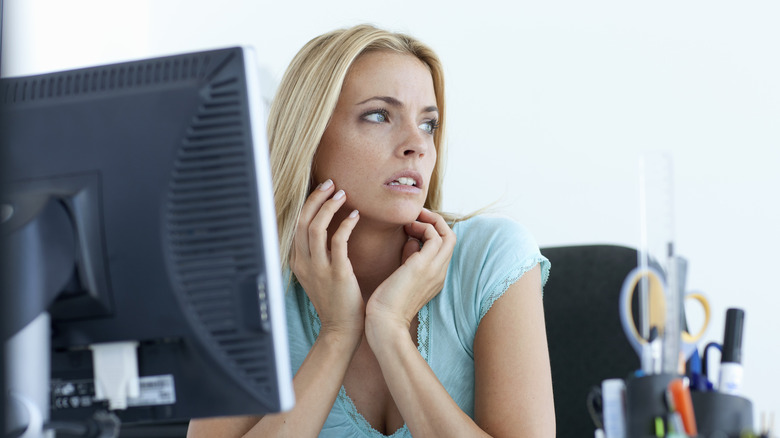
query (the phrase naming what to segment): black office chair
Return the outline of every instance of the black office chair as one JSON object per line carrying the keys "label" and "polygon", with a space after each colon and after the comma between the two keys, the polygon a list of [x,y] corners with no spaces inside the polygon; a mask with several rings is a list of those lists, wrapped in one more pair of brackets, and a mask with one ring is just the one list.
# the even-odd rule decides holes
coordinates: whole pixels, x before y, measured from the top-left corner
{"label": "black office chair", "polygon": [[619,297],[622,284],[629,272],[637,266],[637,251],[626,247],[607,245],[592,245],[542,248],[542,253],[552,262],[550,277],[544,288],[544,307],[551,365],[556,415],[557,436],[564,438],[592,437],[596,427],[588,412],[586,401],[591,388],[610,378],[625,378],[640,366],[638,357],[626,338],[621,326],[619,314]]}

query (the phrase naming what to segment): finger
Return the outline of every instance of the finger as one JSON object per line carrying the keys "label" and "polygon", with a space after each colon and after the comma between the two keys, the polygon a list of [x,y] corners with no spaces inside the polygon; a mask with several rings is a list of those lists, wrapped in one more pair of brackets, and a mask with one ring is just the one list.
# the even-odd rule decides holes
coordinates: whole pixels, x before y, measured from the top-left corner
{"label": "finger", "polygon": [[403,248],[402,253],[401,263],[403,264],[409,257],[415,253],[420,251],[421,247],[421,242],[417,239],[410,237],[405,244]]}
{"label": "finger", "polygon": [[334,188],[333,181],[329,179],[322,183],[309,195],[302,208],[296,226],[296,231],[294,241],[294,247],[298,247],[299,255],[308,257],[310,256],[308,236],[308,231],[310,223],[330,195]]}
{"label": "finger", "polygon": [[422,242],[424,247],[426,243],[433,243],[440,244],[442,240],[442,237],[439,232],[434,225],[430,224],[423,224],[424,229]]}
{"label": "finger", "polygon": [[414,222],[405,226],[406,231],[408,236],[421,242],[419,251],[423,256],[432,257],[438,252],[441,245],[442,240],[435,228],[430,224],[418,222]]}
{"label": "finger", "polygon": [[347,264],[351,267],[348,257],[348,241],[351,234],[359,220],[359,214],[358,210],[354,210],[347,218],[343,220],[334,234],[331,240],[331,258],[334,268],[339,269],[345,268]]}
{"label": "finger", "polygon": [[426,208],[423,208],[418,216],[417,221],[433,224],[440,221],[445,222],[442,216]]}
{"label": "finger", "polygon": [[432,224],[436,231],[441,236],[444,247],[454,248],[456,237],[452,229],[443,217],[439,214],[431,211],[427,209],[423,209],[420,214],[418,221]]}
{"label": "finger", "polygon": [[438,257],[437,261],[440,263],[448,263],[455,246],[456,240],[455,234],[443,218],[439,215],[426,210],[427,214],[421,214],[422,219],[433,221],[430,223],[416,222],[406,225],[405,229],[408,235],[423,241],[422,249],[426,255],[433,257]]}
{"label": "finger", "polygon": [[328,264],[330,260],[327,241],[328,235],[328,228],[333,220],[334,215],[345,202],[346,196],[344,190],[338,190],[330,199],[326,200],[309,224],[308,230],[309,250],[314,262],[320,264]]}
{"label": "finger", "polygon": [[431,211],[427,209],[423,208],[417,220],[421,222],[432,224],[440,235],[444,235],[451,231],[451,229],[444,218],[439,214]]}
{"label": "finger", "polygon": [[438,215],[438,220],[433,224],[438,234],[441,236],[443,248],[451,252],[454,248],[457,239],[454,231],[442,216]]}
{"label": "finger", "polygon": [[301,209],[300,217],[303,222],[308,224],[315,216],[325,202],[331,197],[335,187],[332,180],[329,179],[317,186],[309,195]]}
{"label": "finger", "polygon": [[429,224],[427,224],[417,221],[404,225],[404,230],[409,237],[422,241],[424,238],[426,228],[432,226]]}
{"label": "finger", "polygon": [[453,252],[456,242],[456,235],[452,229],[442,216],[434,213],[437,218],[433,225],[435,231],[441,240],[437,256],[440,258],[439,262],[448,264]]}

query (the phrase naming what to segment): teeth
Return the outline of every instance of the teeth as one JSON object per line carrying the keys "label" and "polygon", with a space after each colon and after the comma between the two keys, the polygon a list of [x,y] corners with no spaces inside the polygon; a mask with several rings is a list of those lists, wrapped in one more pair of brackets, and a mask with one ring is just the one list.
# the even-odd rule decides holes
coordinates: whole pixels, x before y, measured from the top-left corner
{"label": "teeth", "polygon": [[412,178],[406,177],[402,177],[400,178],[399,178],[395,181],[391,182],[390,185],[402,185],[415,186],[416,184],[414,179]]}

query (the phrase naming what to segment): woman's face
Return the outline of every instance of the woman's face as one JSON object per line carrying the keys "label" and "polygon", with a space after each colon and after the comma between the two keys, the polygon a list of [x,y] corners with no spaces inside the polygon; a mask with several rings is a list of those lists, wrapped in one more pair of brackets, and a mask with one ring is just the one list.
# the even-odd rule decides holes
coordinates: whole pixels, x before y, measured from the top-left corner
{"label": "woman's face", "polygon": [[434,132],[438,125],[438,112],[431,73],[425,64],[414,56],[387,51],[365,53],[355,60],[346,77],[337,105],[321,141],[315,158],[314,177],[317,184],[329,179],[333,180],[337,189],[344,189],[347,197],[344,211],[360,210],[361,222],[376,221],[403,224],[415,220],[424,205],[437,153],[433,139]]}

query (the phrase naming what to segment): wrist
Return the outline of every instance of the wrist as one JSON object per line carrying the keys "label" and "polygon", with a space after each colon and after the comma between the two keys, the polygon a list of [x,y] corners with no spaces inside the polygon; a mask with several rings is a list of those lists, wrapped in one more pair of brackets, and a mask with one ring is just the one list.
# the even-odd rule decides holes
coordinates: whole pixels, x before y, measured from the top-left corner
{"label": "wrist", "polygon": [[318,336],[316,342],[325,344],[345,353],[352,354],[356,351],[362,339],[363,334],[362,330],[355,329],[333,328],[322,326]]}
{"label": "wrist", "polygon": [[395,347],[398,342],[411,341],[410,332],[410,322],[398,317],[376,313],[370,315],[366,315],[365,328],[366,338],[372,349],[376,352],[376,347],[387,348]]}

